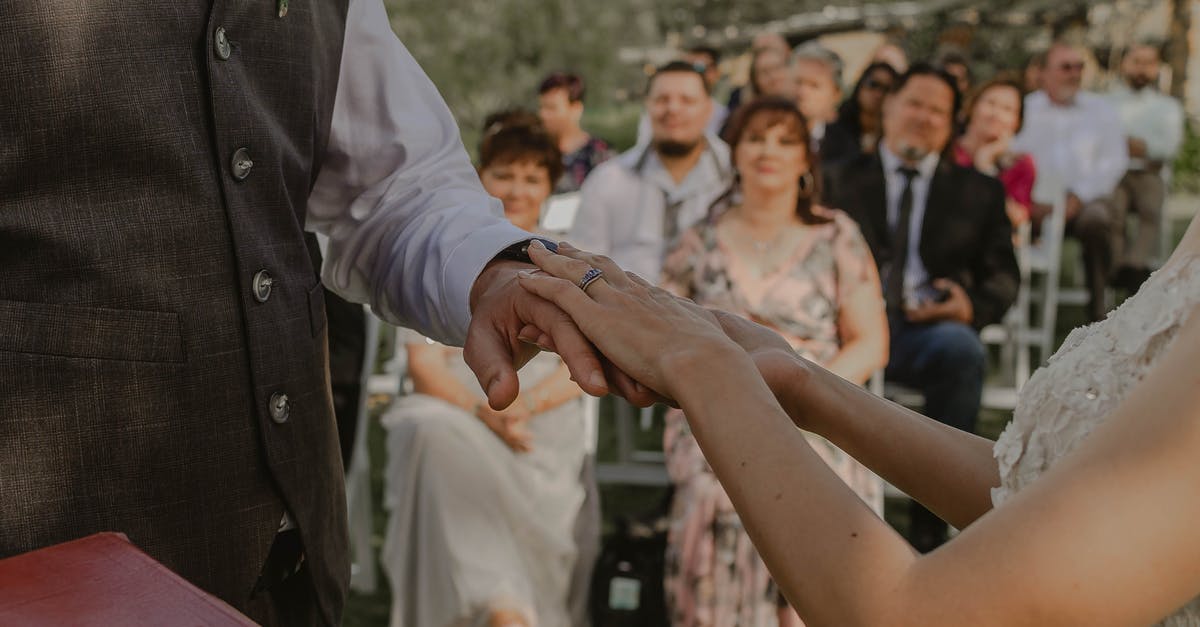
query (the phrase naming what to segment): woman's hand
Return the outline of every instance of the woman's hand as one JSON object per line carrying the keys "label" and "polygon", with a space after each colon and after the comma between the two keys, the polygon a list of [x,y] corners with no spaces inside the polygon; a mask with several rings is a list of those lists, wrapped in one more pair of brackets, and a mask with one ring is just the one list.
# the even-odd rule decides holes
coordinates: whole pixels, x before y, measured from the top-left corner
{"label": "woman's hand", "polygon": [[993,141],[978,148],[973,159],[976,169],[985,174],[992,176],[996,176],[999,172],[1000,168],[999,163],[999,157],[1008,151],[1010,142],[1010,137],[1001,137]]}
{"label": "woman's hand", "polygon": [[504,410],[494,410],[485,402],[478,405],[476,409],[476,416],[486,425],[508,446],[517,453],[523,453],[531,450],[532,437],[527,428],[528,423],[532,415],[523,403],[514,403]]}
{"label": "woman's hand", "polygon": [[[685,383],[698,383],[678,374],[679,367],[707,362],[712,370],[730,355],[743,352],[726,335],[713,314],[649,284],[641,278],[623,271],[608,258],[583,252],[562,244],[555,255],[536,242],[529,248],[531,259],[544,271],[523,273],[520,278],[522,287],[562,308],[595,346],[617,367],[656,392],[668,398],[676,398]],[[602,278],[591,283],[585,292],[579,288],[579,280],[592,268],[602,270]]]}

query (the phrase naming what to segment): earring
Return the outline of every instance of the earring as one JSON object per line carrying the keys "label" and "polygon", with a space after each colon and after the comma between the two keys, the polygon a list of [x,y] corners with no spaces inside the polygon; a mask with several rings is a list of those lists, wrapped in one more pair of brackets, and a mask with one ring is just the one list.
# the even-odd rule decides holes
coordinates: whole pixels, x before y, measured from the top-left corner
{"label": "earring", "polygon": [[801,198],[808,198],[812,196],[815,191],[816,186],[815,179],[810,171],[806,171],[801,176],[799,180],[799,190]]}

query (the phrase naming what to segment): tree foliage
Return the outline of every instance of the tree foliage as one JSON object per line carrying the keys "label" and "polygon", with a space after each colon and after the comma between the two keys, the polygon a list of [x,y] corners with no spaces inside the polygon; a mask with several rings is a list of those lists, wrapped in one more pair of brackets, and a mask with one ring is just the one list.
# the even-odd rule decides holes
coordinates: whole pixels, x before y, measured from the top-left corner
{"label": "tree foliage", "polygon": [[515,106],[534,106],[537,84],[548,71],[569,70],[583,75],[592,94],[607,96],[614,86],[622,83],[632,69],[619,63],[617,51],[622,46],[656,39],[654,19],[634,0],[607,0],[603,3],[580,0],[386,0],[390,21],[397,34],[433,80],[468,134],[479,127],[485,114],[495,110]]}

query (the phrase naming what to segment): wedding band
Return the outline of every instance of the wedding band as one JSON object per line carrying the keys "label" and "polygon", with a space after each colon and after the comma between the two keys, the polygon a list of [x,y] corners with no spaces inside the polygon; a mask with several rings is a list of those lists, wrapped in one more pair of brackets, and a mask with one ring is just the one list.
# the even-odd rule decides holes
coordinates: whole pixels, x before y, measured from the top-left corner
{"label": "wedding band", "polygon": [[603,271],[593,267],[588,270],[579,281],[578,285],[582,291],[586,292],[587,288],[594,282],[603,277]]}

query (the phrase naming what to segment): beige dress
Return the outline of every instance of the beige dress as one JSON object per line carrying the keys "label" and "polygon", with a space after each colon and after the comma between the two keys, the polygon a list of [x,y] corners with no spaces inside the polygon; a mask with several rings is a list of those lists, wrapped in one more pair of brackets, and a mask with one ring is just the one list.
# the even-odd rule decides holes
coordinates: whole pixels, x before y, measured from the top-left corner
{"label": "beige dress", "polygon": [[[393,587],[392,627],[436,627],[485,625],[485,610],[495,606],[510,607],[535,617],[539,627],[569,627],[568,590],[577,554],[572,531],[586,492],[579,478],[585,453],[585,432],[580,398],[534,417],[528,425],[534,439],[530,453],[515,453],[480,420],[457,407],[427,395],[415,394],[399,398],[381,420],[387,430],[388,459],[384,502],[390,512],[381,561]],[[541,353],[518,372],[524,390],[555,371],[561,363],[555,354]],[[474,391],[478,383],[461,358],[462,350],[446,347],[447,362],[460,380]]]}
{"label": "beige dress", "polygon": [[[1084,441],[1090,433],[1110,415],[1164,354],[1188,313],[1200,305],[1200,256],[1193,256],[1153,274],[1140,291],[1102,321],[1072,331],[1056,354],[1025,384],[1013,420],[995,444],[994,453],[999,465],[1001,485],[992,491],[993,504],[998,508]],[[1200,626],[1200,596],[1158,624],[1168,627]]]}

